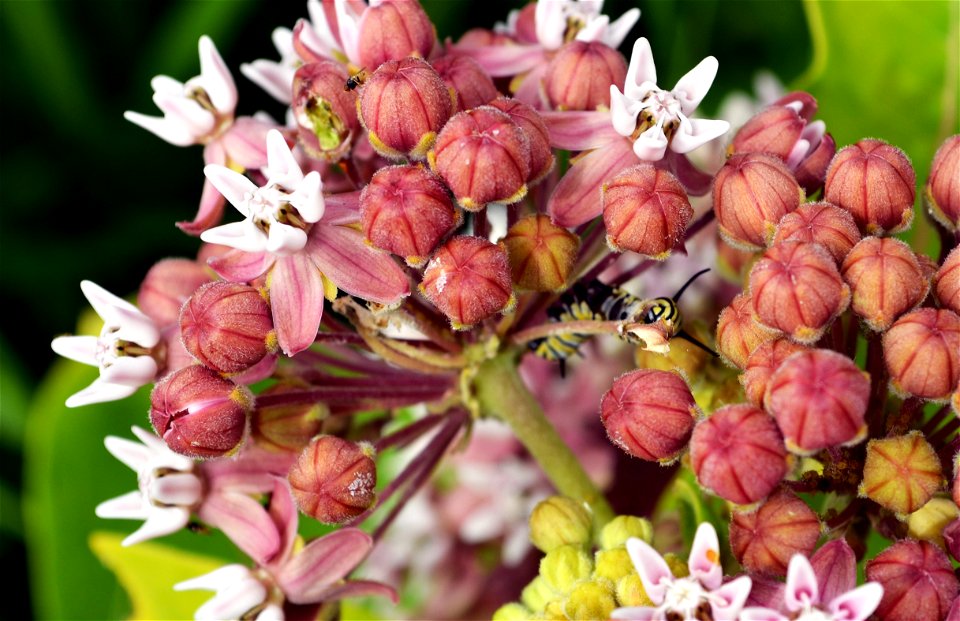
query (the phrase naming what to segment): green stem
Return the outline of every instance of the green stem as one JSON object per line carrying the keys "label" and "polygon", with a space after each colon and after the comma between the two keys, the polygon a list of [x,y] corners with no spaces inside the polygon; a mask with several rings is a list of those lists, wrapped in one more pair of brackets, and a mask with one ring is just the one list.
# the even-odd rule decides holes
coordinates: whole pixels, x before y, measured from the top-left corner
{"label": "green stem", "polygon": [[593,484],[575,456],[546,417],[540,405],[524,384],[517,372],[517,351],[508,351],[484,362],[481,366],[475,378],[476,393],[482,412],[486,415],[498,418],[509,424],[516,436],[539,464],[559,493],[578,501],[587,503],[592,510],[597,531],[614,517],[613,511],[600,490]]}

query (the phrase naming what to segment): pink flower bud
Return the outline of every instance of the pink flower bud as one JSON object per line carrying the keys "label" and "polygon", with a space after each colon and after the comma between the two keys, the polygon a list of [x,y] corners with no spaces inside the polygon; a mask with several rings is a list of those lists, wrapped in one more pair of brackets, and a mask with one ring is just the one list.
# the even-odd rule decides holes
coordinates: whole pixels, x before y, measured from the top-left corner
{"label": "pink flower bud", "polygon": [[869,234],[895,233],[906,229],[912,220],[915,195],[915,171],[907,158],[899,149],[879,140],[867,139],[845,147],[837,153],[830,165],[825,182],[824,200],[850,211],[861,230]]}
{"label": "pink flower bud", "polygon": [[457,111],[471,109],[488,103],[497,98],[499,94],[492,80],[476,61],[466,55],[450,54],[432,61],[432,65],[447,86],[455,92],[457,103]]}
{"label": "pink flower bud", "polygon": [[325,60],[302,65],[294,74],[292,108],[298,127],[299,143],[312,158],[334,161],[339,160],[348,153],[354,137],[359,130],[355,94],[344,89],[348,76],[343,66],[336,62]]}
{"label": "pink flower bud", "polygon": [[843,281],[832,257],[821,245],[799,242],[783,242],[768,249],[752,268],[749,277],[750,291],[754,310],[763,324],[782,331],[800,343],[815,343],[830,323],[848,307],[850,296],[849,288]]}
{"label": "pink flower bud", "polygon": [[930,173],[924,192],[925,201],[931,214],[938,222],[951,231],[957,231],[960,226],[960,181],[960,135],[953,135],[945,140],[938,150],[931,165]]}
{"label": "pink flower bud", "polygon": [[541,116],[529,105],[518,100],[505,97],[500,97],[489,102],[491,106],[505,112],[524,132],[527,138],[530,152],[529,165],[530,172],[527,179],[528,185],[534,185],[546,176],[553,168],[555,160],[549,141],[549,132]]}
{"label": "pink flower bud", "polygon": [[876,612],[877,618],[887,621],[937,621],[944,619],[951,604],[960,589],[960,585],[946,554],[935,545],[924,541],[903,540],[895,543],[866,563],[866,579],[880,583],[883,588],[883,596]]}
{"label": "pink flower bud", "polygon": [[507,254],[503,248],[484,239],[472,236],[459,236],[451,239],[438,250],[425,269],[420,290],[435,306],[449,318],[454,329],[462,330],[499,312],[510,309],[516,303],[512,291],[510,267]]}
{"label": "pink flower bud", "polygon": [[723,360],[731,366],[741,369],[746,365],[748,357],[762,344],[777,337],[777,333],[754,321],[750,294],[742,293],[734,298],[730,305],[721,311],[718,321],[716,332],[716,345]]}
{"label": "pink flower bud", "polygon": [[557,110],[594,110],[601,106],[610,107],[610,86],[624,84],[628,67],[626,61],[618,51],[599,41],[585,41],[575,40],[563,45],[556,53],[547,66],[544,78],[544,89],[551,104]]}
{"label": "pink flower bud", "polygon": [[165,259],[155,264],[147,273],[139,289],[136,305],[161,328],[174,324],[178,321],[183,303],[202,285],[212,280],[211,272],[199,262],[186,259]]}
{"label": "pink flower bud", "polygon": [[[257,406],[251,418],[251,435],[257,444],[275,452],[299,452],[306,447],[312,438],[321,432],[323,423],[329,413],[327,406],[321,402],[310,404]],[[275,384],[262,392],[260,396],[267,395],[280,394],[301,389],[288,384]]]}
{"label": "pink flower bud", "polygon": [[900,317],[884,335],[882,340],[884,356],[892,387],[899,392],[926,399],[937,400],[946,400],[955,389],[960,378],[960,318],[956,313],[945,309],[921,308]]}
{"label": "pink flower bud", "polygon": [[246,424],[246,419],[253,406],[253,397],[247,389],[226,379],[207,367],[193,365],[181,369],[167,376],[155,385],[151,395],[150,419],[155,430],[173,451],[192,457],[206,458],[222,456],[234,450],[241,442]]}
{"label": "pink flower bud", "polygon": [[952,250],[942,264],[934,277],[935,294],[940,306],[951,310],[955,313],[960,314],[960,246]]}
{"label": "pink flower bud", "polygon": [[181,338],[187,350],[203,364],[220,373],[230,374],[242,372],[261,361],[270,352],[276,350],[276,340],[270,308],[257,289],[243,284],[220,281],[206,284],[195,292],[184,305],[180,317]]}
{"label": "pink flower bud", "polygon": [[795,177],[808,196],[819,190],[823,187],[829,165],[836,153],[836,142],[830,133],[825,133],[817,145],[799,164],[794,170]]}
{"label": "pink flower bud", "polygon": [[754,511],[736,511],[732,513],[730,525],[730,543],[732,551],[743,567],[751,572],[768,575],[785,576],[790,559],[795,553],[810,556],[821,533],[821,525],[817,514],[803,501],[790,491],[781,489],[775,492]]}
{"label": "pink flower bud", "polygon": [[772,240],[776,226],[783,216],[796,209],[804,198],[804,193],[785,164],[774,156],[755,153],[748,153],[731,156],[715,177],[713,189],[713,203],[721,235],[731,244],[742,249],[753,250],[762,248]]}
{"label": "pink flower bud", "polygon": [[784,360],[796,352],[809,350],[808,348],[789,339],[783,338],[762,343],[751,353],[747,359],[744,371],[740,378],[743,385],[746,397],[755,405],[762,407],[764,395],[770,378]]}
{"label": "pink flower bud", "polygon": [[865,415],[870,393],[870,378],[847,357],[830,350],[818,349],[796,353],[787,358],[770,377],[764,398],[765,407],[775,418],[790,451],[799,454],[811,454],[825,448],[855,444],[861,441],[866,435]]}
{"label": "pink flower bud", "polygon": [[781,105],[771,105],[749,119],[737,132],[728,148],[729,154],[748,153],[766,153],[777,157],[782,160],[786,160],[796,144],[806,123],[806,119],[802,118],[794,108]]}
{"label": "pink flower bud", "polygon": [[655,168],[652,164],[645,163],[623,171],[601,187],[601,198],[608,245],[616,251],[630,250],[657,260],[664,260],[681,240],[694,213],[686,193],[675,177],[669,172]]}
{"label": "pink flower bud", "polygon": [[943,531],[943,536],[946,547],[950,554],[955,560],[960,559],[960,519],[954,519]]}
{"label": "pink flower bud", "polygon": [[437,134],[450,117],[453,106],[449,90],[435,70],[426,62],[417,58],[386,61],[368,78],[361,90],[358,106],[360,119],[367,130],[370,142],[379,153],[389,158],[398,159],[408,156],[415,159],[422,159],[435,141]]}
{"label": "pink flower bud", "polygon": [[444,184],[433,174],[419,166],[393,166],[379,169],[361,193],[360,200],[361,219],[365,235],[374,246],[405,258],[409,265],[419,267],[424,263],[438,243],[459,224],[460,218],[454,207]]}
{"label": "pink flower bud", "polygon": [[333,436],[325,435],[314,439],[302,452],[287,474],[296,503],[302,512],[325,524],[339,524],[356,517],[372,505],[376,496],[375,489],[377,475],[373,447],[365,443],[358,444]]}
{"label": "pink flower bud", "polygon": [[357,37],[359,58],[361,65],[372,70],[378,68],[384,62],[403,59],[409,56],[428,57],[436,42],[436,32],[433,24],[417,0],[384,0],[380,3],[367,7],[363,12],[359,26],[359,32]]}
{"label": "pink flower bud", "polygon": [[580,245],[580,238],[564,228],[553,224],[547,215],[536,214],[522,218],[511,227],[502,242],[508,252],[513,282],[518,288],[539,291],[561,291],[567,287],[567,280],[576,261]]}
{"label": "pink flower bud", "polygon": [[772,245],[787,241],[800,241],[810,243],[818,243],[825,247],[839,264],[851,249],[862,237],[851,214],[845,210],[825,202],[804,203],[794,211],[783,216],[777,226]]}
{"label": "pink flower bud", "polygon": [[529,142],[523,130],[505,113],[489,105],[454,114],[437,138],[435,147],[428,155],[431,168],[440,175],[451,189],[458,203],[467,210],[478,211],[489,203],[511,204],[523,198],[527,191],[526,181],[530,175]]}
{"label": "pink flower bud", "polygon": [[723,406],[711,416],[697,425],[690,440],[691,465],[701,485],[711,492],[736,504],[749,504],[765,498],[783,478],[787,470],[787,456],[782,437],[773,419],[758,408],[746,404]]}
{"label": "pink flower bud", "polygon": [[851,289],[851,307],[864,321],[869,328],[878,332],[888,329],[896,318],[922,301],[929,291],[929,282],[924,276],[914,253],[904,242],[893,238],[867,237],[858,243],[848,254],[841,267],[842,276]]}
{"label": "pink flower bud", "polygon": [[639,369],[622,375],[615,380],[610,390],[604,394],[601,403],[601,420],[611,441],[630,455],[649,461],[673,462],[686,447],[700,412],[686,383],[679,374],[666,371]]}
{"label": "pink flower bud", "polygon": [[905,435],[872,440],[868,443],[862,481],[859,487],[859,493],[896,514],[905,515],[916,511],[929,501],[943,484],[942,466],[936,452],[919,431],[913,431]]}

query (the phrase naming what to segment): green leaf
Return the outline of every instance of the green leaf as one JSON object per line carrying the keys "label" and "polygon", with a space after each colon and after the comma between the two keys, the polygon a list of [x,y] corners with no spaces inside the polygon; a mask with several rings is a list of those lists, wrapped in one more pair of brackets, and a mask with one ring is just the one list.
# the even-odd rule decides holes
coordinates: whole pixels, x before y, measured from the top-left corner
{"label": "green leaf", "polygon": [[20,362],[4,337],[0,334],[0,421],[0,443],[4,448],[20,453],[22,443],[28,399],[30,388]]}

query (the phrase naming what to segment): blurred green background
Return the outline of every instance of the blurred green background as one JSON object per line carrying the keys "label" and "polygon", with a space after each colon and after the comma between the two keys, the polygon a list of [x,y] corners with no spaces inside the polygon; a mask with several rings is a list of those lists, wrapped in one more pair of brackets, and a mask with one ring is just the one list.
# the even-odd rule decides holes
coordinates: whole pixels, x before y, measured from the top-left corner
{"label": "blurred green background", "polygon": [[[147,269],[161,257],[193,255],[198,244],[172,225],[194,215],[202,182],[200,148],[174,148],[122,119],[125,109],[154,114],[149,79],[160,72],[182,80],[198,74],[197,39],[203,33],[213,38],[235,76],[240,93],[238,115],[263,110],[283,119],[283,108],[238,73],[240,62],[276,57],[269,32],[306,16],[305,4],[229,1],[175,2],[16,2],[0,1],[0,104],[5,122],[0,134],[0,296],[7,318],[0,330],[0,545],[4,561],[17,568],[0,618],[103,618],[128,616],[131,607],[114,577],[90,551],[89,534],[96,529],[129,534],[134,523],[100,521],[92,514],[96,503],[134,488],[135,477],[101,447],[106,434],[129,436],[129,424],[147,425],[145,393],[123,403],[65,411],[62,400],[94,378],[95,370],[54,359],[48,343],[56,334],[76,331],[77,317],[88,307],[79,290],[79,280],[92,279],[120,296],[134,292]],[[743,2],[739,1],[633,2],[607,0],[604,12],[615,17],[637,3],[644,13],[625,44],[625,53],[638,35],[650,38],[661,84],[667,88],[708,53],[720,59],[719,76],[702,109],[708,119],[725,95],[735,90],[751,91],[755,72],[769,69],[789,87],[807,88],[820,100],[820,114],[840,146],[864,137],[880,137],[904,149],[913,160],[921,184],[937,145],[957,128],[958,2]],[[474,25],[488,27],[521,3],[424,0],[441,37],[455,37]],[[906,237],[936,257],[937,241],[922,217]],[[140,578],[161,594],[180,577],[157,571]],[[164,549],[147,547],[133,563],[165,567]],[[204,538],[204,553],[235,559],[223,538]],[[195,549],[198,538],[180,534],[161,543]],[[112,540],[100,536],[96,545],[111,548]],[[189,612],[198,600],[183,599]]]}

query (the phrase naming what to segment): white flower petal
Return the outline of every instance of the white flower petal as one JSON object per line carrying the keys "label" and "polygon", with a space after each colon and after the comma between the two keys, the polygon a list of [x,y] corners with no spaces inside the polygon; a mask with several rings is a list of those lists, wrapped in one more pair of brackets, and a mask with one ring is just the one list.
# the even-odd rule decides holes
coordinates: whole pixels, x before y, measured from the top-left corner
{"label": "white flower petal", "polygon": [[654,126],[644,132],[634,141],[633,148],[634,154],[643,161],[659,161],[665,155],[668,144],[668,141],[663,131],[660,127]]}
{"label": "white flower petal", "polygon": [[295,69],[276,62],[264,59],[259,59],[249,63],[241,64],[240,69],[242,74],[280,102],[289,105],[292,99],[292,84],[295,74]]}
{"label": "white flower petal", "polygon": [[270,228],[265,249],[270,252],[278,254],[290,254],[295,253],[303,249],[307,243],[307,234],[301,229],[280,223],[273,223]]}
{"label": "white flower petal", "polygon": [[120,320],[132,315],[143,315],[140,311],[132,304],[118,297],[91,281],[83,280],[80,284],[82,292],[97,314],[107,323],[115,325],[120,323]]}
{"label": "white flower petal", "polygon": [[285,617],[283,610],[280,606],[273,604],[269,604],[256,616],[255,621],[284,621]]}
{"label": "white flower petal", "polygon": [[247,252],[264,252],[267,248],[267,237],[249,219],[239,222],[230,223],[209,229],[201,234],[201,240],[208,243],[224,245]]}
{"label": "white flower petal", "polygon": [[150,83],[151,89],[155,92],[171,95],[183,95],[184,83],[166,75],[157,75],[152,78]]}
{"label": "white flower petal", "polygon": [[869,618],[879,605],[883,595],[883,586],[877,582],[869,582],[859,587],[836,597],[830,602],[828,607],[835,617],[847,621],[864,621]]}
{"label": "white flower petal", "polygon": [[723,572],[720,562],[720,550],[718,536],[713,526],[708,522],[703,522],[697,529],[688,560],[688,567],[690,571],[690,576],[698,580],[706,589],[711,590],[718,588],[722,582]]}
{"label": "white flower petal", "polygon": [[690,115],[697,107],[706,95],[714,81],[718,68],[718,62],[715,57],[709,56],[703,60],[680,79],[672,91],[680,102],[683,115]]}
{"label": "white flower petal", "polygon": [[623,95],[615,85],[610,85],[610,96],[611,104],[610,108],[611,122],[615,131],[621,136],[628,137],[633,133],[636,128],[636,120],[641,108],[639,102],[634,101]]}
{"label": "white flower petal", "polygon": [[148,447],[126,439],[114,436],[107,436],[104,441],[104,444],[109,453],[124,464],[136,472],[138,472],[148,464],[150,460],[152,451]]}
{"label": "white flower petal", "polygon": [[311,170],[304,178],[290,198],[290,202],[296,207],[303,220],[309,223],[314,223],[320,221],[325,211],[325,203],[322,191],[322,181],[319,172]]}
{"label": "white flower petal", "polygon": [[177,532],[185,527],[190,517],[190,511],[182,507],[159,507],[155,505],[150,505],[149,515],[141,526],[136,531],[125,538],[121,544],[125,547]]}
{"label": "white flower petal", "polygon": [[98,362],[96,358],[96,353],[98,341],[97,337],[91,336],[66,336],[55,338],[51,344],[52,350],[59,355],[83,364],[98,366]]}
{"label": "white flower petal", "polygon": [[340,40],[344,53],[350,62],[359,66],[359,24],[361,16],[355,15],[346,1],[339,1],[335,3],[336,14]]}
{"label": "white flower petal", "polygon": [[[713,602],[712,606],[715,619],[735,619],[744,605],[750,593],[752,586],[752,580],[747,576],[741,576],[722,585],[711,592]],[[718,603],[718,599],[724,601],[726,605]]]}
{"label": "white flower petal", "polygon": [[784,603],[788,611],[797,612],[801,610],[808,604],[819,604],[819,587],[817,578],[809,561],[803,554],[793,554],[789,562],[784,597]]}
{"label": "white flower petal", "polygon": [[731,125],[725,120],[691,119],[681,118],[680,125],[670,141],[670,149],[677,153],[687,153],[728,132]]}
{"label": "white flower petal", "polygon": [[250,577],[252,572],[246,567],[239,564],[232,564],[221,567],[206,574],[175,584],[173,587],[175,591],[194,590],[199,590],[218,591]]}
{"label": "white flower petal", "polygon": [[135,390],[141,386],[151,383],[156,377],[158,369],[156,361],[151,356],[120,356],[110,365],[101,369],[101,379],[105,382],[132,387]]}
{"label": "white flower petal", "polygon": [[278,185],[290,192],[303,180],[303,174],[284,137],[278,130],[272,129],[267,132],[267,158],[268,164],[262,171],[267,178],[269,183]]}
{"label": "white flower petal", "polygon": [[609,24],[609,17],[605,15],[601,15],[596,18],[589,21],[577,34],[575,39],[579,41],[590,42],[600,39],[607,28]]}
{"label": "white flower petal", "polygon": [[329,55],[332,50],[338,50],[339,46],[329,24],[320,0],[308,0],[307,8],[312,28],[308,29],[310,33],[316,36],[317,42],[322,45],[322,49]]}
{"label": "white flower petal", "polygon": [[209,97],[211,102],[221,115],[232,115],[237,104],[237,92],[235,84],[230,72],[209,36],[204,35],[200,37],[198,45],[203,86]]}
{"label": "white flower petal", "polygon": [[655,605],[659,605],[663,602],[668,584],[674,581],[674,577],[668,565],[661,555],[647,543],[638,538],[631,538],[627,540],[626,547],[629,556],[638,573],[646,593],[649,598]]}
{"label": "white flower petal", "polygon": [[630,99],[639,100],[646,94],[640,88],[643,83],[648,82],[655,85],[657,81],[656,69],[650,45],[646,38],[640,37],[634,44],[623,90],[624,94]]}
{"label": "white flower petal", "polygon": [[148,490],[150,498],[164,505],[172,505],[184,507],[190,507],[200,502],[203,497],[203,484],[198,476],[190,472],[180,472],[157,477],[152,480]]}
{"label": "white flower petal", "polygon": [[154,117],[131,111],[127,111],[123,113],[125,119],[154,134],[165,141],[176,146],[188,146],[196,143],[196,138],[182,125],[162,117]]}
{"label": "white flower petal", "polygon": [[[182,95],[169,95],[162,93],[154,93],[152,99],[159,109],[164,112],[165,118],[170,122],[179,124],[195,137],[195,142],[199,142],[199,139],[214,129],[216,122],[215,116],[209,111],[200,106],[197,102]],[[198,85],[188,82],[186,89]]]}
{"label": "white flower petal", "polygon": [[542,0],[537,2],[535,10],[535,23],[537,40],[545,50],[556,50],[564,44],[564,35],[567,25],[565,11],[566,0]]}
{"label": "white flower petal", "polygon": [[619,18],[611,23],[603,35],[602,42],[615,49],[619,48],[630,31],[639,19],[641,15],[640,9],[636,8],[632,8],[626,12]]}
{"label": "white flower petal", "polygon": [[739,621],[790,621],[789,618],[783,615],[777,611],[772,609],[759,607],[749,607],[744,609],[740,612]]}
{"label": "white flower petal", "polygon": [[98,517],[106,519],[135,519],[144,520],[148,517],[149,513],[142,495],[139,491],[131,491],[124,495],[99,503],[95,509],[95,513]]}
{"label": "white flower petal", "polygon": [[204,175],[227,200],[245,216],[251,216],[247,202],[249,198],[258,188],[252,181],[243,175],[222,165],[210,164],[204,167]]}
{"label": "white flower petal", "polygon": [[628,621],[652,621],[657,618],[662,618],[662,615],[658,617],[658,609],[650,607],[625,607],[613,610],[610,615],[610,619]]}
{"label": "white flower petal", "polygon": [[138,387],[109,383],[97,378],[91,385],[68,398],[65,403],[67,407],[72,408],[95,403],[99,403],[123,399],[135,393]]}

